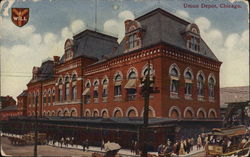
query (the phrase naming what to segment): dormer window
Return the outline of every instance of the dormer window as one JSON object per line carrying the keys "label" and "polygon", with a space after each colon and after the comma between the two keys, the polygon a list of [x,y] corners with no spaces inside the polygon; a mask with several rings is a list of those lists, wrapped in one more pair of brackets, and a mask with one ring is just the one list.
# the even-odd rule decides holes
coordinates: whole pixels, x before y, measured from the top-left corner
{"label": "dormer window", "polygon": [[74,43],[72,39],[67,39],[65,43],[64,49],[65,51],[64,57],[65,55],[65,61],[67,61],[73,58],[73,49]]}
{"label": "dormer window", "polygon": [[132,51],[136,49],[141,48],[142,43],[141,42],[142,32],[142,28],[139,22],[134,20],[126,20],[125,23],[125,50],[126,48],[125,52],[127,52]]}
{"label": "dormer window", "polygon": [[198,51],[198,47],[199,47],[197,40],[198,42],[198,38],[193,36],[191,36],[191,40],[188,41],[189,50],[190,49],[194,51]]}
{"label": "dormer window", "polygon": [[129,36],[129,49],[131,49],[135,47],[136,47],[136,34],[133,34]]}
{"label": "dormer window", "polygon": [[186,44],[188,49],[192,51],[199,52],[200,50],[200,33],[197,25],[195,24],[189,24],[186,28],[185,32]]}

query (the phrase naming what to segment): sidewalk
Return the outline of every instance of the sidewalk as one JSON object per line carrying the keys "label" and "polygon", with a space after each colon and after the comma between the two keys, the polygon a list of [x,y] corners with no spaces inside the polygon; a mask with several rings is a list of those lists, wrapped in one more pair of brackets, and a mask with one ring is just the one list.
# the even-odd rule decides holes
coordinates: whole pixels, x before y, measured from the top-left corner
{"label": "sidewalk", "polygon": [[[120,149],[118,153],[122,156],[127,157],[139,157],[139,155],[134,154],[136,153],[131,153],[131,151],[127,149]],[[199,151],[196,146],[197,145],[193,146],[193,151],[192,151],[188,154],[182,155],[178,155],[180,157],[188,157],[190,156],[201,152],[204,151],[204,148],[201,148]],[[94,152],[101,153],[105,153],[105,151],[99,147],[94,146],[90,146],[88,150],[85,151],[90,152]],[[83,147],[80,145],[73,145],[75,146],[69,145],[67,146],[63,144],[62,147],[62,148],[71,149],[83,150]],[[52,141],[49,141],[48,145],[51,146],[60,148],[61,146],[61,144],[57,142],[53,145]],[[20,137],[20,135],[3,134],[2,135],[9,137]],[[154,155],[158,156],[158,153],[156,152],[150,152],[148,153]],[[6,155],[1,149],[1,153],[4,154],[5,157]],[[176,157],[178,156],[176,155],[176,154],[172,154]]]}

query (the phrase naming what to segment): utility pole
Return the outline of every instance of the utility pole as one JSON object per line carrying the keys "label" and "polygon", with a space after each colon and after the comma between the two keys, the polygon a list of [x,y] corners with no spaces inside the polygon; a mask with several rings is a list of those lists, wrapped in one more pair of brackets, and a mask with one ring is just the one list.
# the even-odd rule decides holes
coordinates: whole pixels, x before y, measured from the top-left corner
{"label": "utility pole", "polygon": [[147,71],[146,79],[142,80],[143,87],[142,92],[143,97],[144,95],[144,110],[143,119],[144,121],[142,131],[142,152],[141,157],[147,157],[147,143],[146,136],[148,124],[148,118],[149,102],[149,97],[151,92],[152,92],[150,88],[150,84],[153,83],[153,80],[150,80],[150,60],[148,60],[148,64]]}
{"label": "utility pole", "polygon": [[34,157],[37,157],[37,132],[38,122],[37,117],[38,119],[37,110],[37,106],[38,100],[39,99],[35,98],[35,130],[34,145]]}

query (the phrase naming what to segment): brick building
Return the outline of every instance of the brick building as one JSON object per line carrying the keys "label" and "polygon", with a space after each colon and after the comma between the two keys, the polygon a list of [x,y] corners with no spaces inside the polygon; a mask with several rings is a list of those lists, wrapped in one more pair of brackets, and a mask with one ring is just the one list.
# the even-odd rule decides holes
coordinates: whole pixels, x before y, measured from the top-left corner
{"label": "brick building", "polygon": [[150,63],[150,76],[154,81],[152,87],[159,90],[159,93],[154,93],[150,95],[150,117],[159,117],[183,119],[195,118],[199,119],[220,117],[219,75],[221,63],[201,37],[199,29],[197,25],[186,21],[159,8],[138,17],[134,20],[125,20],[125,32],[123,40],[119,44],[116,37],[90,30],[86,30],[76,35],[71,39],[66,40],[62,57],[54,56],[53,60],[44,61],[40,67],[33,67],[33,79],[27,84],[28,88],[27,105],[27,115],[31,116],[35,115],[35,103],[38,107],[38,115],[43,116],[114,117],[141,117],[143,114],[144,100],[141,94],[142,81],[148,72],[148,63]]}
{"label": "brick building", "polygon": [[26,96],[27,91],[23,91],[17,98],[17,105],[16,102],[13,98],[9,96],[3,97],[1,97],[1,100],[3,108],[1,109],[0,110],[0,120],[8,120],[9,117],[20,116],[26,116],[27,108],[26,110],[27,100],[27,94]]}
{"label": "brick building", "polygon": [[2,109],[8,106],[16,105],[16,103],[15,98],[14,100],[11,96],[7,95],[8,96],[0,96],[0,109]]}

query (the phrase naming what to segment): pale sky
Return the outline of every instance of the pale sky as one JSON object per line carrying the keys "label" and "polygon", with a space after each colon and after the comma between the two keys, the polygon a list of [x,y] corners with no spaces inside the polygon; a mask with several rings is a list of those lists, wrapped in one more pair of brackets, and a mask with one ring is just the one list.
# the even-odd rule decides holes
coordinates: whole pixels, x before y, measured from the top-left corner
{"label": "pale sky", "polygon": [[[62,56],[64,43],[67,38],[72,38],[73,35],[87,28],[94,27],[95,16],[95,0],[2,0],[0,7],[0,37],[1,69],[1,96],[10,95],[14,97],[18,96],[26,88],[26,84],[31,80],[33,66],[40,66],[43,60],[47,58],[56,55]],[[232,3],[231,0],[209,0],[205,1],[185,0],[97,0],[97,29],[117,35],[120,41],[124,35],[124,21],[127,19],[132,19],[155,8],[160,5],[163,9],[197,24],[199,26],[202,37],[218,58],[223,63],[221,67],[220,78],[220,83],[221,87],[238,86],[245,86],[249,85],[249,25],[248,6],[246,2],[239,1]],[[11,20],[11,7],[20,8],[30,8],[30,14],[29,22],[24,27],[18,27],[13,24]],[[240,6],[240,8],[220,8],[221,4],[231,5],[231,4]],[[215,4],[219,8],[201,8],[201,3],[208,5]],[[195,5],[199,5],[199,8],[185,8],[183,4]]]}

